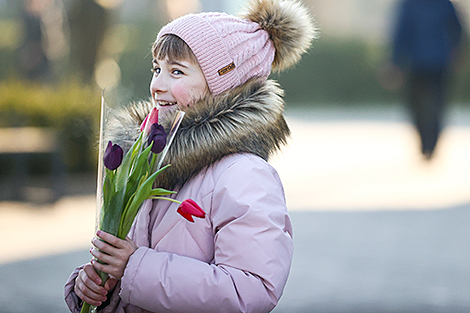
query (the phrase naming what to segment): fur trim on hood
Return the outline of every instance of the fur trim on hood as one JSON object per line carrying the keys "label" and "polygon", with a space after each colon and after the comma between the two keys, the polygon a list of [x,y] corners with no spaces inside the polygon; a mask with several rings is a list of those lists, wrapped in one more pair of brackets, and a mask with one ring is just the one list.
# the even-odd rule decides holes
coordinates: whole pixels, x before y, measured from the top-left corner
{"label": "fur trim on hood", "polygon": [[[182,185],[201,171],[228,155],[236,153],[251,153],[259,156],[266,160],[276,151],[280,149],[286,142],[290,132],[283,115],[284,103],[282,98],[283,92],[279,87],[277,83],[271,80],[264,81],[257,79],[252,79],[242,85],[215,96],[210,95],[198,101],[189,107],[181,108],[186,114],[163,163],[172,165],[157,177],[156,185],[168,189],[173,189]],[[138,102],[123,110],[118,112],[109,124],[106,139],[119,144],[126,152],[138,136],[140,124],[153,106],[150,102]],[[168,130],[174,117],[168,117],[160,123]]]}

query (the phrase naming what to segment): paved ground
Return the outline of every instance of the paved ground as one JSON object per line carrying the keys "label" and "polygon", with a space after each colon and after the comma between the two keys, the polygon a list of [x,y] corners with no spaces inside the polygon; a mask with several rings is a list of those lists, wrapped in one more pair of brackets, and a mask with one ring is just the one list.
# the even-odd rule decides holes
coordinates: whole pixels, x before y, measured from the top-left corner
{"label": "paved ground", "polygon": [[[470,308],[470,226],[470,113],[460,109],[453,110],[437,151],[436,159],[429,163],[423,162],[417,152],[416,137],[407,122],[404,112],[398,106],[380,110],[367,108],[352,110],[337,107],[331,110],[317,109],[306,112],[289,111],[288,121],[293,131],[293,138],[289,149],[273,161],[283,179],[294,226],[295,255],[290,277],[283,297],[275,312],[468,312]],[[62,285],[73,268],[89,259],[87,248],[94,229],[94,177],[71,177],[67,185],[68,195],[53,205],[42,205],[6,202],[0,202],[0,283],[0,313],[38,312],[67,312],[62,295]]]}
{"label": "paved ground", "polygon": [[458,207],[432,211],[388,211],[366,212],[293,212],[292,216],[296,230],[295,239],[296,250],[291,275],[283,298],[275,312],[355,312],[360,313],[397,312],[470,312],[470,226],[470,205]]}

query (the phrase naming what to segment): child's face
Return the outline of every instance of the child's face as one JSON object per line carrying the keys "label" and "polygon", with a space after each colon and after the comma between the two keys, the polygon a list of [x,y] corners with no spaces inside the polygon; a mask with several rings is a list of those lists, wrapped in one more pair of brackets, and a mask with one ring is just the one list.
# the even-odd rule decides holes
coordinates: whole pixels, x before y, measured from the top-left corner
{"label": "child's face", "polygon": [[174,110],[178,107],[182,107],[190,105],[193,100],[200,98],[210,91],[200,66],[190,61],[178,61],[166,59],[162,60],[153,60],[153,70],[154,74],[150,86],[151,94],[160,112],[164,115],[168,112]]}

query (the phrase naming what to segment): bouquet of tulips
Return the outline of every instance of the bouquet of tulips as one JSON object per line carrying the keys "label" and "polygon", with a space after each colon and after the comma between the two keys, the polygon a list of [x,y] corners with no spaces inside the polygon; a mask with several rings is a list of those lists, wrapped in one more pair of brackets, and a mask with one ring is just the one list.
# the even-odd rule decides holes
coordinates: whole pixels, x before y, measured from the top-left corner
{"label": "bouquet of tulips", "polygon": [[[178,112],[168,135],[163,127],[158,124],[158,111],[155,106],[142,123],[139,136],[126,154],[120,146],[109,141],[103,152],[103,136],[106,112],[105,111],[106,102],[103,96],[102,102],[99,164],[97,197],[98,201],[97,227],[101,230],[114,235],[121,239],[125,239],[142,204],[147,199],[159,199],[172,201],[180,204],[177,212],[189,221],[193,222],[192,216],[204,218],[205,213],[191,198],[181,202],[164,196],[176,193],[162,188],[153,188],[154,182],[158,175],[170,165],[160,168],[166,153],[184,116],[184,112]],[[97,307],[84,303],[80,312],[96,312]],[[108,274],[97,270],[104,284],[108,278]]]}

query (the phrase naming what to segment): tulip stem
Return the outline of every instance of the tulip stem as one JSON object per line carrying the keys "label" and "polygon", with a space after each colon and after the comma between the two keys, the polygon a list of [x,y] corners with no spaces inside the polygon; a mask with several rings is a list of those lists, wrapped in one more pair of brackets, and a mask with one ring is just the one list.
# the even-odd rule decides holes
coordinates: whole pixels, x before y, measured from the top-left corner
{"label": "tulip stem", "polygon": [[157,196],[152,196],[151,199],[161,200],[165,200],[173,202],[180,204],[182,203],[181,201],[170,198]]}

